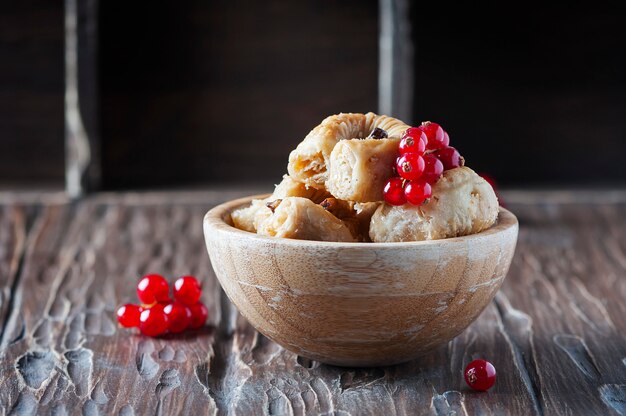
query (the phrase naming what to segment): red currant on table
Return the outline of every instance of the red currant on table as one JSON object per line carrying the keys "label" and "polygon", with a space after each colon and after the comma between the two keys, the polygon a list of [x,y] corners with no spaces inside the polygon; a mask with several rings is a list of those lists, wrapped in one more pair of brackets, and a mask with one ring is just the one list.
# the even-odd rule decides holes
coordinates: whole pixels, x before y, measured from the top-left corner
{"label": "red currant on table", "polygon": [[170,332],[174,333],[178,333],[182,332],[190,326],[191,320],[191,311],[183,304],[178,302],[174,302],[169,304],[164,307],[163,312],[167,316],[168,328]]}
{"label": "red currant on table", "polygon": [[398,158],[396,164],[396,168],[399,175],[403,178],[409,180],[415,180],[419,178],[422,174],[424,170],[425,166],[424,158],[420,154],[416,153],[405,153]]}
{"label": "red currant on table", "polygon": [[139,326],[140,331],[145,335],[154,337],[165,333],[168,329],[168,318],[164,311],[164,305],[158,303],[153,306],[145,309],[141,312]]}
{"label": "red currant on table", "polygon": [[202,327],[205,323],[208,316],[208,311],[206,307],[203,303],[199,302],[194,305],[188,307],[191,314],[191,320],[189,326],[190,329],[198,329]]}
{"label": "red currant on table", "polygon": [[464,160],[458,151],[453,147],[446,147],[436,151],[434,154],[443,164],[445,170],[456,168],[464,165]]}
{"label": "red currant on table", "polygon": [[424,132],[418,128],[408,128],[404,134],[399,144],[399,152],[401,155],[407,153],[414,153],[423,154],[426,148],[426,144],[428,140]]}
{"label": "red currant on table", "polygon": [[117,319],[121,326],[128,328],[139,327],[140,315],[143,309],[139,305],[131,304],[125,304],[118,308],[117,313]]}
{"label": "red currant on table", "polygon": [[464,372],[464,377],[468,385],[473,389],[479,391],[486,391],[494,385],[496,378],[496,371],[494,366],[488,361],[481,359],[476,359],[468,364]]}
{"label": "red currant on table", "polygon": [[429,121],[424,121],[419,128],[426,134],[428,140],[426,148],[430,150],[438,149],[444,147],[445,133],[442,127],[437,123]]}
{"label": "red currant on table", "polygon": [[166,280],[163,276],[156,274],[150,274],[143,277],[139,282],[137,286],[137,295],[141,302],[147,305],[153,304],[157,302],[166,302],[170,300],[169,295],[169,286]]}
{"label": "red currant on table", "polygon": [[180,302],[188,306],[196,304],[199,300],[201,295],[201,287],[199,283],[195,277],[191,276],[182,276],[175,281],[173,294],[175,299]]}
{"label": "red currant on table", "polygon": [[430,154],[423,156],[425,163],[425,168],[421,178],[421,180],[425,181],[433,185],[442,175],[444,170],[444,166],[442,162],[436,157]]}
{"label": "red currant on table", "polygon": [[404,180],[398,177],[392,177],[386,184],[383,190],[383,195],[384,199],[388,204],[397,206],[402,205],[406,203],[406,199],[403,188]]}
{"label": "red currant on table", "polygon": [[414,205],[420,205],[430,198],[432,194],[432,190],[430,185],[428,182],[421,180],[417,181],[412,181],[406,184],[404,191],[405,196],[407,201]]}

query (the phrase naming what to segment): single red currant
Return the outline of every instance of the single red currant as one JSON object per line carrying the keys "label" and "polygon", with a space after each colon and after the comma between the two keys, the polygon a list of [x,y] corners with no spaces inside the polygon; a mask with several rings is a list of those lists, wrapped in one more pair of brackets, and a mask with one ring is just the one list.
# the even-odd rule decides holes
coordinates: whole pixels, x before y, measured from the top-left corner
{"label": "single red currant", "polygon": [[464,159],[457,150],[453,147],[445,147],[434,152],[434,155],[441,161],[443,165],[445,170],[456,168],[464,165]]}
{"label": "single red currant", "polygon": [[425,163],[423,158],[421,154],[415,153],[405,153],[398,158],[396,162],[396,168],[399,175],[403,178],[409,180],[416,180],[421,176],[423,172],[425,167]]}
{"label": "single red currant", "polygon": [[383,190],[383,197],[386,203],[393,205],[402,205],[406,203],[406,199],[404,193],[403,184],[404,186],[404,180],[399,177],[392,177],[386,184]]}
{"label": "single red currant", "polygon": [[118,308],[117,313],[117,319],[120,325],[127,328],[138,327],[140,319],[140,315],[143,309],[139,305],[131,304],[125,304]]}
{"label": "single red currant", "polygon": [[426,134],[428,140],[426,148],[430,150],[438,149],[444,147],[444,141],[445,133],[442,127],[438,124],[434,122],[428,121],[424,121],[419,128]]}
{"label": "single red currant", "polygon": [[158,303],[151,307],[143,310],[140,316],[139,328],[143,335],[154,337],[162,334],[166,332],[168,328],[168,318],[164,311],[164,304]]}
{"label": "single red currant", "polygon": [[191,311],[183,304],[179,302],[175,302],[166,305],[163,310],[164,314],[167,316],[168,328],[171,333],[178,333],[182,332],[189,327],[191,320]]}
{"label": "single red currant", "polygon": [[486,173],[478,173],[484,180],[490,184],[495,193],[499,203],[499,205],[506,208],[506,204],[500,193],[498,188],[498,184],[494,178],[490,175]]}
{"label": "single red currant", "polygon": [[173,294],[175,299],[180,302],[188,306],[193,305],[199,301],[201,294],[201,287],[197,279],[193,276],[182,276],[175,281],[174,286]]}
{"label": "single red currant", "polygon": [[445,130],[444,132],[443,147],[445,147],[449,146],[450,140],[449,135]]}
{"label": "single red currant", "polygon": [[469,363],[465,369],[464,374],[466,383],[473,389],[479,391],[486,391],[493,386],[496,380],[496,371],[494,366],[488,361],[481,359],[476,359]]}
{"label": "single red currant", "polygon": [[426,144],[428,140],[424,132],[417,128],[409,128],[404,134],[399,144],[399,152],[401,155],[407,153],[414,153],[423,154],[426,148]]}
{"label": "single red currant", "polygon": [[428,154],[423,156],[425,163],[425,170],[420,179],[429,183],[430,184],[434,184],[442,175],[444,170],[444,166],[440,160],[436,157],[431,154]]}
{"label": "single red currant", "polygon": [[431,187],[429,183],[422,180],[417,181],[412,181],[406,184],[404,190],[405,196],[407,201],[414,205],[420,205],[424,203],[427,199],[431,197],[432,193]]}
{"label": "single red currant", "polygon": [[478,174],[480,176],[491,185],[494,190],[496,190],[497,183],[496,182],[494,178],[490,175],[486,173],[482,173],[482,172]]}
{"label": "single red currant", "polygon": [[191,319],[189,327],[191,329],[198,329],[202,327],[205,323],[207,319],[208,315],[208,311],[206,307],[203,303],[199,302],[194,305],[188,307],[190,311],[191,315]]}
{"label": "single red currant", "polygon": [[143,277],[139,282],[137,286],[137,295],[141,302],[147,305],[153,304],[157,302],[166,302],[170,300],[169,295],[169,286],[166,280],[163,276],[156,274],[150,274]]}

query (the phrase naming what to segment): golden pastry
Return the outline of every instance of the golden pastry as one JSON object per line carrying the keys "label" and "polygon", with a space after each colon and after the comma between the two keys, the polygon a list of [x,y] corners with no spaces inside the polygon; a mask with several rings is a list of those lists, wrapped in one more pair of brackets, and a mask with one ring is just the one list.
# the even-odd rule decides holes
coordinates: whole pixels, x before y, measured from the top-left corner
{"label": "golden pastry", "polygon": [[257,232],[259,235],[306,240],[349,242],[356,241],[351,232],[344,222],[336,217],[321,206],[308,199],[299,197],[285,197],[274,208],[274,212],[258,224]]}
{"label": "golden pastry", "polygon": [[369,233],[373,242],[383,242],[415,241],[440,239],[477,233],[491,227],[497,220],[499,205],[495,192],[489,183],[471,169],[467,167],[458,167],[444,172],[442,176],[432,188],[432,196],[428,202],[422,205],[405,204],[400,206],[393,206],[386,204],[379,207],[372,217]]}
{"label": "golden pastry", "polygon": [[370,112],[365,114],[359,113],[342,113],[327,117],[307,135],[304,139],[289,155],[288,172],[295,179],[317,189],[325,189],[328,178],[328,166],[332,150],[339,141],[350,139],[363,139],[369,137],[372,133],[384,131],[384,136],[391,138],[399,138],[409,126],[398,119]]}
{"label": "golden pastry", "polygon": [[253,200],[250,206],[238,209],[231,214],[233,225],[237,228],[251,232],[256,232],[259,223],[272,214],[272,210],[266,205],[278,199],[282,199],[288,197],[301,197],[309,199],[316,203],[318,203],[330,196],[327,192],[309,187],[302,183],[294,180],[288,175],[284,175],[282,181],[276,185],[272,195],[264,199],[259,199]]}
{"label": "golden pastry", "polygon": [[398,138],[387,138],[379,139],[369,138],[367,139],[358,139],[342,140],[336,145],[331,153],[326,188],[335,198],[359,202],[374,202],[383,200],[383,189],[386,183],[394,174],[395,161],[398,156]]}

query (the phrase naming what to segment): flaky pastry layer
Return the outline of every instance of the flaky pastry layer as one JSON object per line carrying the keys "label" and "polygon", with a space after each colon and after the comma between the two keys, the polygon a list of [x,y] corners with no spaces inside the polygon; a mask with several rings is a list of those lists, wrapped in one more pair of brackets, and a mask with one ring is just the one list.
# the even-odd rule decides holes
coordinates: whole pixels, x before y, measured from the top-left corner
{"label": "flaky pastry layer", "polygon": [[498,218],[499,205],[495,192],[489,183],[471,169],[467,167],[460,167],[446,171],[433,187],[432,196],[428,202],[420,206],[415,206],[408,204],[400,206],[393,206],[385,204],[379,207],[372,217],[369,232],[373,242],[392,242],[433,240],[467,235],[477,233],[491,227]]}

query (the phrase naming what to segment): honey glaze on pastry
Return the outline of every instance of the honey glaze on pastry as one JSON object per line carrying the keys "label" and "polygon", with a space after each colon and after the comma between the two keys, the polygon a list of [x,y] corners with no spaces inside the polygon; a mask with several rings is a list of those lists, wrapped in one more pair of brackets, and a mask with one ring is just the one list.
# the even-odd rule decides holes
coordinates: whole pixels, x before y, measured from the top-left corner
{"label": "honey glaze on pastry", "polygon": [[231,214],[233,225],[240,229],[272,237],[325,241],[350,242],[398,242],[442,239],[478,233],[492,226],[498,220],[499,204],[495,191],[487,181],[464,165],[464,159],[456,149],[450,145],[450,135],[438,123],[426,121],[412,128],[396,118],[370,113],[340,113],[326,118],[305,137],[289,155],[288,172],[269,197],[252,201],[250,205],[236,210]]}
{"label": "honey glaze on pastry", "polygon": [[342,140],[361,139],[368,137],[374,132],[384,131],[387,137],[398,139],[410,126],[395,118],[370,112],[365,114],[359,113],[341,113],[327,117],[307,135],[304,139],[289,155],[288,172],[295,180],[302,182],[308,186],[319,189],[326,189],[326,183],[328,179],[328,168],[330,161],[330,156],[336,144]]}
{"label": "honey glaze on pastry", "polygon": [[353,242],[357,241],[346,224],[321,206],[308,199],[299,197],[288,197],[281,200],[274,208],[274,212],[259,223],[257,231],[258,235],[307,240],[347,242]]}
{"label": "honey glaze on pastry", "polygon": [[239,209],[230,214],[234,227],[251,232],[256,232],[259,223],[271,215],[273,211],[267,205],[274,201],[288,197],[301,197],[309,199],[315,203],[319,203],[331,195],[325,191],[309,187],[302,183],[294,180],[288,175],[284,175],[282,181],[276,185],[272,195],[264,199],[257,199],[253,200],[250,206]]}
{"label": "honey glaze on pastry", "polygon": [[369,228],[372,215],[381,203],[377,202],[361,203],[357,203],[350,201],[341,200],[331,197],[319,203],[323,208],[339,219],[343,221],[350,231],[355,239],[360,242],[370,242],[369,232]]}
{"label": "honey glaze on pastry", "polygon": [[467,235],[480,232],[492,226],[497,220],[499,205],[495,192],[488,182],[468,167],[460,167],[445,171],[443,175],[432,188],[432,196],[428,202],[418,206],[407,204],[396,206],[385,204],[380,206],[371,218],[369,234],[373,242],[392,242],[433,240]]}
{"label": "honey glaze on pastry", "polygon": [[369,139],[353,139],[340,141],[333,150],[330,156],[329,177],[326,184],[329,192],[337,198],[359,202],[373,202],[383,200],[383,189],[386,183],[394,174],[394,163],[398,155],[398,139],[381,138],[383,139],[367,138]]}

